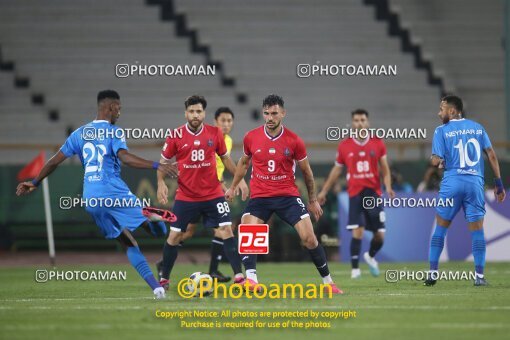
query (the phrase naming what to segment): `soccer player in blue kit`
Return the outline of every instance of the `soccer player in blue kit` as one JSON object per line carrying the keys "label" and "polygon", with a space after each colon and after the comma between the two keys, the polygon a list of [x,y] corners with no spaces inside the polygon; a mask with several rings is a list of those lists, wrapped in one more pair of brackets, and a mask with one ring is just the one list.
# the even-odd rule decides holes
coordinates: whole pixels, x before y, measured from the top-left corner
{"label": "soccer player in blue kit", "polygon": [[431,161],[433,165],[445,169],[443,178],[440,185],[439,198],[445,202],[448,199],[453,198],[453,206],[436,207],[437,217],[437,224],[431,239],[429,256],[430,268],[429,276],[423,285],[430,286],[435,285],[438,275],[438,262],[444,246],[444,241],[448,228],[462,206],[471,234],[472,246],[475,268],[475,286],[486,286],[487,282],[484,277],[484,273],[486,246],[484,237],[483,224],[485,213],[484,180],[484,162],[482,151],[487,155],[489,163],[495,175],[494,186],[494,192],[498,202],[503,202],[505,198],[505,192],[501,177],[498,159],[487,134],[483,126],[474,121],[462,118],[463,104],[460,98],[451,94],[442,98],[438,115],[444,124],[436,128],[433,139]]}
{"label": "soccer player in blue kit", "polygon": [[165,298],[165,291],[154,277],[144,256],[141,252],[136,241],[131,233],[141,226],[155,236],[166,236],[167,231],[164,222],[151,222],[143,215],[139,200],[131,192],[120,176],[120,163],[135,168],[155,169],[175,178],[178,173],[176,166],[169,164],[162,164],[143,159],[129,152],[122,129],[114,125],[121,114],[120,95],[114,90],[105,90],[98,93],[97,99],[98,109],[96,120],[80,127],[71,134],[57,153],[48,161],[34,180],[18,184],[16,195],[20,196],[33,192],[44,178],[48,176],[67,158],[77,154],[84,168],[83,200],[95,199],[95,202],[108,202],[106,201],[122,203],[106,206],[102,204],[86,204],[86,211],[92,216],[104,235],[108,239],[116,239],[123,247],[131,264],[152,289],[156,299]]}

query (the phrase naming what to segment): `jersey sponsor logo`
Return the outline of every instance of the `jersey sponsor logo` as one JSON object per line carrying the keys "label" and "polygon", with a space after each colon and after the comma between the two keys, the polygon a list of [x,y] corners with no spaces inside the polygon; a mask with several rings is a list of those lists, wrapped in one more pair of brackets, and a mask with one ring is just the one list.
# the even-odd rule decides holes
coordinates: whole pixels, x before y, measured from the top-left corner
{"label": "jersey sponsor logo", "polygon": [[[287,175],[271,175],[273,176],[262,175],[257,173],[255,174],[256,178],[263,180],[267,180],[280,181],[286,179],[287,179]],[[252,176],[253,178],[253,174],[252,172]]]}
{"label": "jersey sponsor logo", "polygon": [[188,146],[188,144],[184,144],[179,150],[181,150]]}
{"label": "jersey sponsor logo", "polygon": [[254,152],[257,153],[263,151],[260,149],[258,149]]}
{"label": "jersey sponsor logo", "polygon": [[269,254],[269,224],[240,224],[239,227],[238,250],[239,254]]}

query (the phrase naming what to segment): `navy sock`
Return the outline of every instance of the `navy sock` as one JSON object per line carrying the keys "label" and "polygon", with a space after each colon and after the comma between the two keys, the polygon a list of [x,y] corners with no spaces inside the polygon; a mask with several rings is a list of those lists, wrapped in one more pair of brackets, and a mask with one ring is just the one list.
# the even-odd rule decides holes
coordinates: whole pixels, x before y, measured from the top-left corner
{"label": "navy sock", "polygon": [[155,221],[150,221],[148,222],[151,233],[153,235],[157,237],[161,237],[166,236],[167,232],[167,228],[164,222],[160,221],[154,222]]}
{"label": "navy sock", "polygon": [[139,274],[147,283],[153,290],[161,286],[160,285],[155,278],[145,258],[138,247],[128,247],[126,253],[129,260],[132,266],[136,269]]}
{"label": "navy sock", "polygon": [[484,237],[484,233],[483,229],[479,230],[471,231],[472,247],[472,251],[474,259],[475,267],[475,273],[483,275],[485,265],[486,245]]}
{"label": "navy sock", "polygon": [[173,246],[169,244],[165,241],[163,252],[162,276],[162,278],[167,279],[169,279],[172,270],[178,255],[178,246]]}
{"label": "navy sock", "polygon": [[242,254],[244,255],[240,255],[242,262],[245,268],[245,270],[256,270],[256,267],[257,255],[246,255]]}
{"label": "navy sock", "polygon": [[[242,269],[241,258],[238,252],[237,245],[237,243],[235,237],[230,237],[230,238],[223,240],[223,249],[227,258],[229,261],[233,270],[234,274],[238,274],[242,273]],[[216,265],[216,269],[217,271],[217,267]]]}
{"label": "navy sock", "polygon": [[211,257],[210,262],[209,273],[212,273],[218,271],[218,266],[223,256],[223,250],[224,244],[223,239],[222,239],[218,237],[214,237],[211,244]]}
{"label": "navy sock", "polygon": [[350,245],[351,263],[352,268],[355,269],[359,268],[359,256],[361,248],[361,241],[363,240],[352,237]]}
{"label": "navy sock", "polygon": [[438,264],[440,256],[444,246],[444,242],[445,238],[448,228],[443,227],[438,225],[436,225],[434,232],[431,239],[430,246],[429,256],[430,270],[438,270]]}
{"label": "navy sock", "polygon": [[308,249],[308,251],[312,259],[312,260],[318,271],[322,278],[323,277],[327,276],[330,274],[329,269],[327,263],[326,255],[324,249],[320,243],[316,248],[312,249]]}
{"label": "navy sock", "polygon": [[383,242],[381,239],[374,237],[373,237],[370,244],[369,252],[369,256],[373,258],[382,247],[383,246]]}

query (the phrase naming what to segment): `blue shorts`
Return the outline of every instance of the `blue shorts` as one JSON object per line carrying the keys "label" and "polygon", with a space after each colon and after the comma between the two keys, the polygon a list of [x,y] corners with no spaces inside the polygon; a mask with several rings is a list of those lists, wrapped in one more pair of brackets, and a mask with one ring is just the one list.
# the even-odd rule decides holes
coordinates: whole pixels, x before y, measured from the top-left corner
{"label": "blue shorts", "polygon": [[[94,204],[94,206],[86,206],[85,210],[90,214],[106,239],[114,239],[118,237],[123,229],[125,228],[132,232],[134,231],[148,219],[142,214],[142,207],[128,204],[122,207],[111,206],[105,207],[104,205]],[[108,197],[108,199],[124,201],[132,201],[136,200],[136,196],[132,195]]]}
{"label": "blue shorts", "polygon": [[284,221],[290,225],[293,226],[303,219],[309,216],[309,212],[300,197],[290,196],[283,196],[279,197],[263,197],[250,199],[244,211],[243,215],[251,215],[263,220],[266,224],[274,212]]}
{"label": "blue shorts", "polygon": [[453,198],[453,207],[449,206],[440,206],[436,207],[436,211],[439,216],[445,220],[452,221],[462,206],[465,218],[469,222],[475,222],[481,219],[485,216],[485,203],[484,180],[482,177],[471,175],[460,175],[458,176],[450,176],[443,178],[440,186],[439,197],[444,203],[448,199]]}
{"label": "blue shorts", "polygon": [[349,212],[347,229],[352,230],[361,227],[373,232],[385,232],[385,213],[382,207],[376,205],[371,209],[364,208],[363,203],[363,199],[366,197],[370,197],[379,198],[380,196],[372,189],[366,188],[357,195],[349,198]]}
{"label": "blue shorts", "polygon": [[195,202],[176,200],[173,207],[173,212],[177,217],[177,221],[172,223],[169,229],[180,232],[185,232],[189,223],[197,223],[203,215],[203,223],[205,227],[214,228],[220,227],[232,224],[231,219],[229,206],[224,197],[224,196],[207,201]]}

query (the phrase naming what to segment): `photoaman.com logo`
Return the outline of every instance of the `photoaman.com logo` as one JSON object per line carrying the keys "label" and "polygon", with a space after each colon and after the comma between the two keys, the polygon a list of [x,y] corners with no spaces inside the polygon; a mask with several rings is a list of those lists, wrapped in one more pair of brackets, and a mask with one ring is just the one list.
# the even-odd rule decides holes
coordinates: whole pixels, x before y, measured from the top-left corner
{"label": "photoaman.com logo", "polygon": [[321,284],[317,285],[313,284],[288,283],[280,284],[275,283],[268,285],[258,283],[255,285],[234,283],[229,286],[223,283],[218,283],[217,279],[206,278],[196,281],[190,278],[184,278],[177,284],[177,293],[183,298],[188,299],[196,297],[199,298],[209,297],[216,298],[227,298],[238,299],[244,297],[250,299],[263,299],[267,298],[272,299],[296,299],[321,299],[325,297],[330,299],[333,297],[331,285],[326,284]]}
{"label": "photoaman.com logo", "polygon": [[269,224],[240,224],[238,231],[238,252],[243,255],[250,254],[269,254]]}

